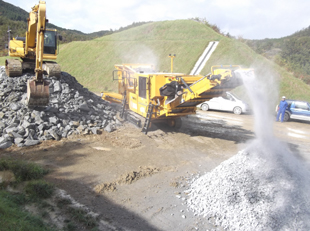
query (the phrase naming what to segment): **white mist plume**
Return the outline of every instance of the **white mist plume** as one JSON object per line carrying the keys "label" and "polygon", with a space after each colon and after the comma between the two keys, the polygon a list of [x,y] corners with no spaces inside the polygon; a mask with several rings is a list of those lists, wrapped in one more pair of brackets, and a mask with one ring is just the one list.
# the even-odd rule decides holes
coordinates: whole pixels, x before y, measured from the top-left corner
{"label": "white mist plume", "polygon": [[219,225],[228,230],[305,230],[310,230],[310,173],[303,163],[292,154],[287,145],[274,137],[273,132],[274,119],[273,112],[273,99],[269,98],[278,95],[272,84],[273,80],[271,75],[263,79],[255,77],[253,72],[245,71],[237,71],[244,81],[244,85],[251,100],[255,121],[255,129],[256,139],[244,150],[221,164],[210,172],[192,181],[189,191],[188,203],[188,207],[198,215],[204,216],[214,224]]}
{"label": "white mist plume", "polygon": [[242,70],[235,71],[242,77],[243,83],[247,91],[249,97],[252,103],[252,108],[255,118],[255,132],[257,139],[262,140],[270,140],[273,136],[273,120],[272,113],[270,110],[270,103],[267,92],[266,93],[266,88],[273,86],[265,86],[266,82],[258,81],[255,75],[254,71]]}
{"label": "white mist plume", "polygon": [[158,63],[158,59],[156,55],[150,48],[145,45],[141,44],[137,44],[130,47],[130,50],[124,51],[122,53],[121,58],[123,63],[129,63],[138,64],[136,63],[145,64],[152,64],[156,68]]}

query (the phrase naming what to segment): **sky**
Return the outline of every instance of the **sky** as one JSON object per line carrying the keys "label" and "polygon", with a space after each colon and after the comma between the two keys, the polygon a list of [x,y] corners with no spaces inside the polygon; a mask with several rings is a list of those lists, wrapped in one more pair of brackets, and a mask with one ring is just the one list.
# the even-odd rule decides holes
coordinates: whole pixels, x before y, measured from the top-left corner
{"label": "sky", "polygon": [[[205,19],[211,24],[215,24],[224,33],[228,33],[233,36],[248,39],[281,38],[292,34],[310,26],[310,19],[309,14],[310,4],[310,0],[93,0],[89,1],[83,0],[46,0],[47,11],[47,17],[51,23],[63,28],[79,30],[85,33],[90,33],[105,30],[116,30],[136,22],[158,21],[184,19],[188,19],[197,17]],[[38,4],[39,0],[3,0],[29,12],[34,5]]]}

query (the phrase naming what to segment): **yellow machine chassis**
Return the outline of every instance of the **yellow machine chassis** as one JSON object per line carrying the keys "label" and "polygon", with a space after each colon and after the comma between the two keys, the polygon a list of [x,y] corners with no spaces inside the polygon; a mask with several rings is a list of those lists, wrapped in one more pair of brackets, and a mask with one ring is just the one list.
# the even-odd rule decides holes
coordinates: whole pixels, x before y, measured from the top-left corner
{"label": "yellow machine chassis", "polygon": [[[102,98],[108,101],[122,104],[123,110],[129,110],[138,114],[145,118],[148,123],[165,120],[170,121],[180,117],[196,113],[196,106],[201,103],[210,99],[221,95],[225,92],[230,90],[241,84],[240,79],[236,77],[234,71],[242,68],[238,65],[212,66],[211,73],[205,76],[199,75],[187,75],[180,73],[157,73],[153,71],[153,66],[146,64],[124,64],[122,65],[115,65],[116,70],[113,73],[113,79],[118,81],[118,93],[102,93]],[[163,95],[165,86],[169,87],[173,83],[180,88],[175,91],[176,95]],[[149,126],[147,124],[146,131]]]}

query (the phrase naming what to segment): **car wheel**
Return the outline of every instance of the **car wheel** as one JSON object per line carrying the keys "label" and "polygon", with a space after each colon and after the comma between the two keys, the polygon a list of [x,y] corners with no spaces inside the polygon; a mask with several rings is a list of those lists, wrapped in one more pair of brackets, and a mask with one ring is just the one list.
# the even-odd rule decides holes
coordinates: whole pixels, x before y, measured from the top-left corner
{"label": "car wheel", "polygon": [[290,118],[290,115],[287,113],[285,113],[284,116],[283,120],[285,121],[283,122],[287,122]]}
{"label": "car wheel", "polygon": [[202,105],[201,108],[203,111],[208,111],[209,109],[209,105],[205,103],[205,104]]}
{"label": "car wheel", "polygon": [[242,113],[242,109],[240,107],[236,107],[233,109],[233,113],[239,115]]}

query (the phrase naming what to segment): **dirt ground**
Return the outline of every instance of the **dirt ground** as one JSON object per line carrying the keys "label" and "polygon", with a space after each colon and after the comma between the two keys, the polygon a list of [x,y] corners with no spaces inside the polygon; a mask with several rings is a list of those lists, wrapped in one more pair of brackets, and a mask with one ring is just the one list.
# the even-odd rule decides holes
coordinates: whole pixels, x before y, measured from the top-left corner
{"label": "dirt ground", "polygon": [[[182,126],[180,130],[174,131],[168,128],[151,129],[146,136],[134,125],[127,123],[114,132],[76,137],[59,141],[49,141],[33,147],[23,148],[12,147],[9,149],[0,151],[2,156],[7,156],[36,162],[51,170],[46,180],[53,182],[57,187],[65,190],[78,202],[85,205],[92,211],[98,214],[101,221],[100,230],[194,230],[204,230],[214,228],[204,218],[196,216],[187,209],[185,197],[189,181],[195,176],[209,171],[247,146],[247,142],[254,138],[253,127],[253,115],[237,115],[221,112],[207,112],[199,111],[197,115],[182,118]],[[302,122],[293,121],[285,123],[274,123],[274,130],[275,136],[287,143],[293,152],[309,165],[310,161],[310,122]]]}

